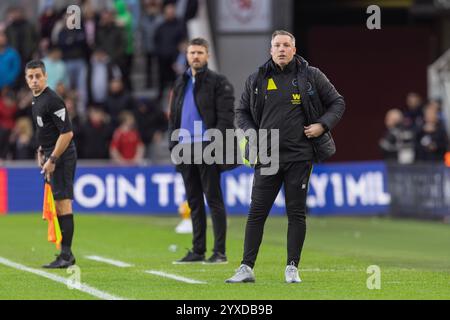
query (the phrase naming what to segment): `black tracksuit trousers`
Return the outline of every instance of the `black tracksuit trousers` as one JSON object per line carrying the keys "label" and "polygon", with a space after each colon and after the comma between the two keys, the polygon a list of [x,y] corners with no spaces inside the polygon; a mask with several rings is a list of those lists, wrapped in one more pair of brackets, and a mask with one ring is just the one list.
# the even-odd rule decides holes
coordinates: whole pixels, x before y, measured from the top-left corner
{"label": "black tracksuit trousers", "polygon": [[210,165],[204,164],[183,164],[180,167],[186,191],[187,200],[191,211],[191,217],[193,225],[193,252],[200,254],[205,254],[206,250],[206,235],[207,219],[205,209],[204,198],[204,194],[210,209],[215,239],[214,244],[213,252],[225,254],[226,230],[226,214],[220,182],[220,172],[218,167],[214,164]]}
{"label": "black tracksuit trousers", "polygon": [[261,168],[256,169],[253,182],[250,210],[246,226],[244,248],[244,253],[242,263],[247,265],[253,269],[257,256],[263,235],[265,221],[283,183],[284,184],[286,209],[288,220],[287,245],[287,265],[293,263],[298,267],[305,237],[306,231],[306,201],[309,179],[313,164],[309,161],[298,162],[282,163],[278,171],[275,175],[261,175]]}

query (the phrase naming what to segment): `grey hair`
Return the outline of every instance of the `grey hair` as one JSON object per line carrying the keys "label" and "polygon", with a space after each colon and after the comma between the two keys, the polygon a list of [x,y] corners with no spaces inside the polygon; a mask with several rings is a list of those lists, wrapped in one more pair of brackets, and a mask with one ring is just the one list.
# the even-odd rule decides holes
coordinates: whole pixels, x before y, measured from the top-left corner
{"label": "grey hair", "polygon": [[283,30],[276,30],[272,35],[272,42],[275,37],[280,35],[289,36],[292,40],[294,47],[295,47],[296,40],[293,34],[287,31]]}

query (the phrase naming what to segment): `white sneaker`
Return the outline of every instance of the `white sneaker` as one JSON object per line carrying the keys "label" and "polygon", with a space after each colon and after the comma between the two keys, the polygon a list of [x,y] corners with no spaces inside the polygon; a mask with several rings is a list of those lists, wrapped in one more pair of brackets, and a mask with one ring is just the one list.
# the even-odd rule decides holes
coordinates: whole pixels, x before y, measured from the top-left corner
{"label": "white sneaker", "polygon": [[229,283],[242,283],[255,282],[255,277],[252,269],[248,266],[244,264],[242,264],[236,271],[235,275],[224,282]]}
{"label": "white sneaker", "polygon": [[192,222],[191,219],[183,219],[178,225],[175,230],[176,233],[181,234],[189,234],[193,232]]}
{"label": "white sneaker", "polygon": [[299,283],[302,281],[299,276],[298,269],[295,265],[291,264],[286,267],[285,274],[285,279],[287,283]]}

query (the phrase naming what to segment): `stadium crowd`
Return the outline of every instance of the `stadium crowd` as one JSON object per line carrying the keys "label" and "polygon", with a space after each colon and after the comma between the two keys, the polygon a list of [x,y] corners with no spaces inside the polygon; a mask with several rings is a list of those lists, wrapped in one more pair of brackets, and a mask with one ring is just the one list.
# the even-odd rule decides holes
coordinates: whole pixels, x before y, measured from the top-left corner
{"label": "stadium crowd", "polygon": [[[138,164],[150,156],[151,146],[160,142],[167,127],[167,114],[162,104],[163,92],[171,86],[177,75],[185,70],[186,62],[184,53],[187,37],[187,21],[195,16],[198,8],[198,0],[80,0],[61,5],[65,1],[43,0],[39,9],[39,15],[35,21],[25,16],[23,8],[13,6],[8,8],[4,19],[0,23],[0,160],[35,159],[36,145],[31,115],[32,96],[24,80],[24,65],[32,59],[42,59],[45,63],[49,85],[64,99],[72,122],[80,159],[111,159],[118,163]],[[155,91],[154,98],[137,95],[132,82],[133,62],[137,55],[145,58],[145,89]],[[81,9],[81,28],[70,29],[66,27],[68,19],[67,8],[69,4],[77,4]]]}
{"label": "stadium crowd", "polygon": [[386,113],[385,120],[386,131],[380,140],[379,145],[386,161],[404,164],[409,164],[423,162],[443,162],[449,146],[448,138],[441,108],[440,102],[435,100],[430,100],[424,103],[423,98],[418,94],[414,92],[409,92],[406,98],[406,106],[403,110],[395,108],[390,110]]}
{"label": "stadium crowd", "polygon": [[[110,159],[119,164],[138,164],[151,158],[152,146],[161,143],[168,124],[167,111],[163,102],[164,91],[171,87],[176,77],[184,72],[186,67],[185,53],[188,37],[187,22],[197,15],[198,0],[74,0],[70,1],[42,0],[36,20],[26,16],[20,6],[10,6],[0,24],[0,160],[14,160],[35,159],[36,145],[31,115],[32,96],[24,80],[23,70],[26,63],[33,59],[42,59],[45,63],[49,84],[65,101],[74,129],[75,138],[80,159]],[[443,161],[448,148],[448,141],[439,101],[429,101],[425,103],[420,95],[414,92],[407,94],[405,110],[392,109],[387,112],[385,119],[386,131],[378,144],[386,160],[405,164],[423,161]],[[137,95],[132,81],[133,65],[136,56],[145,57],[145,88],[155,93],[153,98]],[[81,29],[67,29],[67,6],[71,4],[77,4],[81,9]]]}

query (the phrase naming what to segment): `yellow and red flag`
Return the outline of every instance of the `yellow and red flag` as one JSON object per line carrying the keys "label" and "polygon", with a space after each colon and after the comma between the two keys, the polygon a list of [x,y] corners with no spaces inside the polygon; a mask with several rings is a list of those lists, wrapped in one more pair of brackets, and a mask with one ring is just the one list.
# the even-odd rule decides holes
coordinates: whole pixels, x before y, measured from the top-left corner
{"label": "yellow and red flag", "polygon": [[57,216],[52,190],[50,184],[46,182],[44,191],[43,214],[43,219],[48,221],[48,241],[55,243],[57,249],[59,249],[62,241],[62,235]]}

